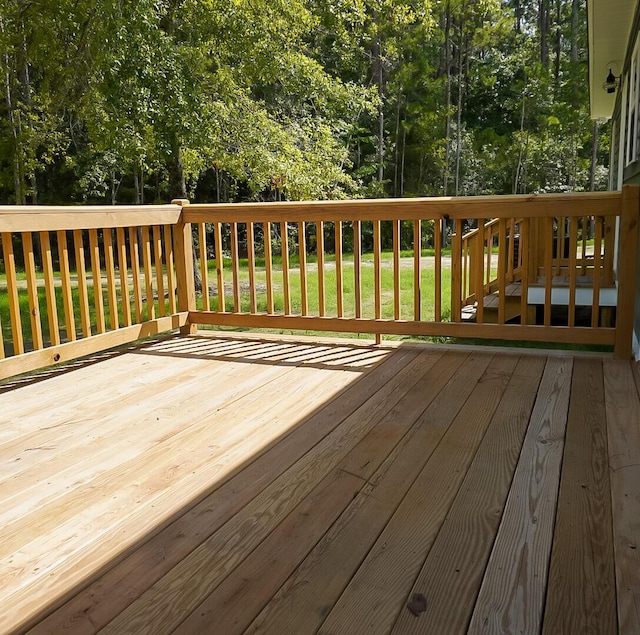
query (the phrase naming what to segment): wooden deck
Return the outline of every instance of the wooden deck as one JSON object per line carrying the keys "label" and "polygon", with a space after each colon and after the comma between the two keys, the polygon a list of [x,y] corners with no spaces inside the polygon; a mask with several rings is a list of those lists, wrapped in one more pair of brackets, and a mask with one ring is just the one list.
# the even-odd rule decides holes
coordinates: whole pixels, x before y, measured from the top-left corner
{"label": "wooden deck", "polygon": [[363,345],[214,335],[163,339],[39,381],[7,387],[0,397],[0,631],[44,633],[325,633],[640,633],[640,379],[635,364],[608,359],[416,346],[377,348]]}

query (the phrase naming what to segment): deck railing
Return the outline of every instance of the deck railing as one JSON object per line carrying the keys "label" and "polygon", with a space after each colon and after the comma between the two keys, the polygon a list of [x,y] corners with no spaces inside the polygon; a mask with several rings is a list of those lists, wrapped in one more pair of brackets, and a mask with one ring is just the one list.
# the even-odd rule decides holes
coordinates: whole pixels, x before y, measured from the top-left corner
{"label": "deck railing", "polygon": [[179,239],[182,225],[180,205],[151,207],[0,207],[1,262],[4,270],[0,283],[0,378],[17,374],[89,354],[186,324],[187,314],[178,310],[178,276],[185,267],[176,267],[176,261],[184,260],[184,246]]}
{"label": "deck railing", "polygon": [[[191,333],[196,325],[207,325],[361,333],[497,339],[611,345],[618,357],[631,357],[638,238],[639,188],[627,187],[622,192],[528,196],[191,205],[186,200],[155,207],[0,208],[1,260],[5,270],[0,277],[0,378],[91,353],[146,336],[178,328]],[[507,286],[515,281],[521,285],[519,323],[507,324]],[[615,315],[602,320],[603,290],[615,285]],[[480,296],[495,294],[498,316],[490,323]],[[613,239],[615,223],[619,224],[617,275],[614,281]],[[463,306],[478,304],[474,323],[463,322]],[[566,322],[558,324],[552,310],[563,302],[568,310]],[[585,305],[591,316],[586,327],[576,320],[576,308]],[[200,264],[202,293],[196,293],[193,264]],[[593,240],[588,236],[582,219],[593,219]],[[470,220],[479,230],[462,235]],[[555,278],[565,276],[565,285],[558,288]],[[441,242],[450,231],[450,246]]]}

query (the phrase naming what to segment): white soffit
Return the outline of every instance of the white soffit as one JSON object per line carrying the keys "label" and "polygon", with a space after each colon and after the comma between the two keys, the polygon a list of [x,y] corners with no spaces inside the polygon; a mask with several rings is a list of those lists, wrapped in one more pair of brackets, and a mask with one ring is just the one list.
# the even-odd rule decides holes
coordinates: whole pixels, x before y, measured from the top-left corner
{"label": "white soffit", "polygon": [[587,0],[589,49],[589,80],[591,116],[595,119],[611,117],[614,109],[616,94],[609,94],[602,88],[611,67],[616,77],[622,73],[625,58],[636,7],[638,0]]}

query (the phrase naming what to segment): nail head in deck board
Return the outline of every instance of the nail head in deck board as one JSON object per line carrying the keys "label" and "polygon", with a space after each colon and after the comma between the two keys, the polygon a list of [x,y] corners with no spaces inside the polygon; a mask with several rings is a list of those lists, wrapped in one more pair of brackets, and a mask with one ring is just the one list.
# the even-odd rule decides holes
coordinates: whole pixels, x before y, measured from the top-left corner
{"label": "nail head in deck board", "polygon": [[[632,367],[629,362],[617,361],[604,361],[605,399],[608,429],[608,444],[612,501],[613,527],[619,632],[625,634],[640,633],[640,613],[638,605],[640,598],[640,400],[635,387]],[[634,363],[635,369],[639,366]]]}
{"label": "nail head in deck board", "polygon": [[418,620],[404,610],[400,612],[392,632],[407,635],[418,632],[449,633],[463,632],[467,627],[504,508],[544,368],[544,359],[537,357],[520,359],[500,400],[497,408],[459,490],[408,597],[421,592],[428,600],[428,611]]}
{"label": "nail head in deck board", "polygon": [[[413,385],[395,406],[369,432],[365,437],[353,446],[339,464],[330,471],[287,518],[200,604],[180,626],[181,633],[201,633],[214,621],[219,632],[228,633],[243,631],[291,574],[354,499],[354,494],[377,481],[379,469],[389,454],[409,431],[430,401],[424,390],[439,375],[442,353],[424,360],[423,364],[407,382]],[[427,392],[432,400],[438,394],[431,389]]]}
{"label": "nail head in deck board", "polygon": [[570,634],[586,632],[596,632],[603,635],[617,632],[614,567],[613,563],[612,522],[602,364],[601,360],[575,359],[570,404],[551,558],[542,635]]}
{"label": "nail head in deck board", "polygon": [[[414,581],[442,525],[493,415],[518,360],[515,356],[500,355],[493,359],[467,399],[402,502],[320,629],[319,633],[326,634],[342,631],[366,629],[367,633],[388,633],[404,605]],[[457,410],[461,404],[453,402],[452,407]]]}
{"label": "nail head in deck board", "polygon": [[431,403],[418,418],[409,432],[390,454],[368,483],[251,625],[247,632],[256,633],[294,633],[315,632],[326,616],[325,609],[335,603],[409,488],[444,434],[457,412],[450,407],[453,398],[460,407],[488,364],[488,358],[468,357],[461,353],[449,352],[426,379],[430,382],[423,388],[425,405]]}
{"label": "nail head in deck board", "polygon": [[508,498],[468,631],[469,635],[478,633],[539,633],[541,625],[552,537],[571,383],[572,359],[549,358],[544,373]]}
{"label": "nail head in deck board", "polygon": [[[148,541],[42,622],[35,632],[58,633],[73,626],[74,632],[92,633],[109,622],[150,586],[213,533],[289,467],[386,385],[406,363],[417,356],[418,350],[402,349],[389,355],[377,366],[364,373],[366,381],[357,380],[348,386],[342,394],[309,418],[305,422],[226,482]],[[247,342],[254,349],[256,342]]]}
{"label": "nail head in deck board", "polygon": [[408,391],[407,380],[413,376],[432,352],[424,351],[412,360],[366,404],[351,415],[339,430],[335,430],[326,437],[289,470],[283,474],[223,527],[183,560],[105,628],[105,633],[169,632],[179,624],[184,613],[194,609],[266,536],[308,493],[319,479],[337,464],[355,439],[361,439],[393,406]]}
{"label": "nail head in deck board", "polygon": [[[63,590],[85,581],[87,576],[116,557],[122,557],[142,537],[159,530],[158,523],[169,522],[186,501],[196,501],[215,480],[228,474],[237,466],[254,452],[240,446],[233,452],[226,452],[225,465],[209,465],[210,449],[205,437],[213,433],[207,421],[203,420],[148,454],[149,463],[140,460],[127,469],[112,473],[107,482],[113,491],[112,495],[105,494],[98,481],[94,482],[98,500],[91,508],[81,507],[85,519],[81,527],[73,516],[55,532],[46,532],[40,542],[43,551],[38,561],[38,577],[27,585],[14,586],[3,604],[12,608],[0,616],[0,624],[29,622],[42,608],[42,603],[51,596],[64,600]],[[284,368],[286,372],[293,375],[284,393],[274,392],[272,386],[267,386],[262,397],[255,391],[248,396],[258,404],[269,392],[278,398],[268,400],[271,415],[263,406],[262,411],[266,416],[261,435],[249,430],[246,438],[258,448],[264,448],[290,426],[286,417],[276,426],[276,411],[287,411],[291,417],[310,412],[321,404],[334,390],[326,373],[310,368],[301,368],[291,374],[291,368]],[[309,387],[310,392],[305,399],[300,399],[299,372],[303,374],[302,385],[310,383],[303,377],[315,372],[318,376]],[[176,456],[181,450],[185,461],[167,466],[158,460],[162,456]],[[62,543],[75,550],[60,564],[61,553],[55,549]],[[352,375],[341,370],[332,371],[332,376],[344,383]],[[60,533],[68,529],[76,537],[72,543],[64,542]],[[230,404],[229,413],[246,420],[234,404]],[[229,429],[241,437],[244,433],[241,426],[227,425]],[[51,578],[47,575],[49,567],[55,565],[58,576]],[[95,533],[96,519],[102,517],[101,532]],[[156,472],[148,473],[148,466],[157,464]],[[104,524],[106,510],[111,524]],[[190,444],[185,448],[185,437],[191,438]],[[261,411],[254,405],[252,411],[260,415]],[[195,400],[190,404],[206,408]],[[148,513],[152,507],[155,515]],[[52,523],[58,519],[50,517]]]}

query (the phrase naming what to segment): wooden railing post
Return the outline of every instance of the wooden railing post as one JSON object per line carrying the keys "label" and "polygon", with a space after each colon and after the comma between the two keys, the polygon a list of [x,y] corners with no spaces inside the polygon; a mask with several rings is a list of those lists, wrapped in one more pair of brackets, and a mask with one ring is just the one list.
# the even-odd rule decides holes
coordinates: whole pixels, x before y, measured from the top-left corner
{"label": "wooden railing post", "polygon": [[619,252],[617,301],[616,318],[616,330],[614,354],[617,359],[630,359],[632,355],[632,343],[635,313],[638,258],[640,203],[640,187],[626,185],[622,189]]}
{"label": "wooden railing post", "polygon": [[[178,300],[178,310],[181,312],[196,311],[194,274],[193,251],[193,243],[191,223],[185,223],[182,214],[179,221],[174,227],[174,245]],[[187,319],[187,323],[179,331],[184,335],[194,334],[197,330],[197,325]],[[184,199],[175,199],[171,203],[185,207],[189,205],[189,201]]]}

